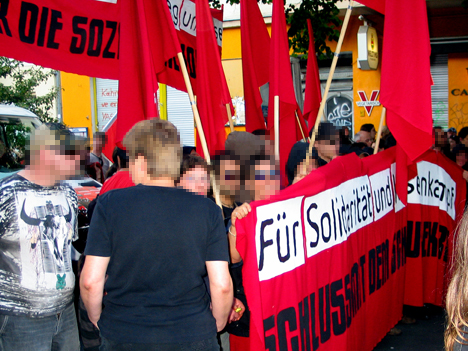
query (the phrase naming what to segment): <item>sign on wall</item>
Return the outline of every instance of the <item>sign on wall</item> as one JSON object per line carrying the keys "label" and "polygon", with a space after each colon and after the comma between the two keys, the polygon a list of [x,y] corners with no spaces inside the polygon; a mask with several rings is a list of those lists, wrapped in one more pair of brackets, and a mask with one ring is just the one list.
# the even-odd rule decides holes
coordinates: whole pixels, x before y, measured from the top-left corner
{"label": "sign on wall", "polygon": [[360,97],[361,101],[356,102],[357,107],[364,107],[366,111],[368,116],[371,116],[373,109],[375,106],[379,106],[381,105],[380,101],[377,100],[378,96],[379,96],[380,90],[373,90],[369,98],[367,95],[365,91],[358,91],[358,96]]}
{"label": "sign on wall", "polygon": [[119,85],[117,80],[95,78],[95,99],[97,116],[96,117],[97,126],[96,130],[102,131],[103,128],[109,121],[117,112],[117,108]]}

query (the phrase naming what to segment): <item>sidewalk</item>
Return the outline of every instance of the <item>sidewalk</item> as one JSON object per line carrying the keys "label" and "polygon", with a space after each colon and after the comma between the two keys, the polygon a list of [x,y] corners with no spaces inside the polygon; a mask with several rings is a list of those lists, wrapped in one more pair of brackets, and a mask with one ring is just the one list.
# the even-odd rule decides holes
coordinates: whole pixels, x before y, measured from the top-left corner
{"label": "sidewalk", "polygon": [[402,334],[398,336],[386,336],[376,347],[373,351],[444,351],[444,345],[445,310],[434,307],[431,307],[421,310],[416,323],[411,325],[404,325],[400,323],[395,327],[402,330]]}

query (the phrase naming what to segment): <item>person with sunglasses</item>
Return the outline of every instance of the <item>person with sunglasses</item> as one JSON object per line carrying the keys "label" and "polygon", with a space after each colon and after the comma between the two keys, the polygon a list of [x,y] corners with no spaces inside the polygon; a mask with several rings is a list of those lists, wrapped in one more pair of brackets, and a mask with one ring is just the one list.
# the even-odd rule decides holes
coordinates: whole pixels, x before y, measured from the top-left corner
{"label": "person with sunglasses", "polygon": [[[231,264],[230,271],[234,286],[234,297],[240,300],[245,306],[245,311],[242,317],[237,321],[231,323],[228,330],[230,334],[230,351],[250,351],[249,338],[249,321],[250,315],[248,307],[248,302],[245,295],[242,280],[242,259],[236,248],[236,229],[235,225],[237,219],[242,219],[250,213],[251,208],[248,202],[237,207],[232,213],[229,229],[229,244],[231,260]],[[245,186],[251,195],[251,199],[255,201],[267,199],[280,191],[280,177],[279,170],[272,155],[259,154],[252,157],[245,165]]]}
{"label": "person with sunglasses", "polygon": [[2,329],[0,336],[0,350],[28,351],[32,348],[39,350],[80,350],[76,317],[73,301],[75,282],[71,259],[71,242],[78,238],[77,221],[78,202],[76,192],[70,187],[59,182],[77,174],[84,164],[86,140],[73,135],[65,126],[58,124],[42,125],[33,132],[26,150],[26,166],[24,170],[0,181],[0,216],[2,224],[0,232],[0,284],[2,293],[0,297],[0,322]]}

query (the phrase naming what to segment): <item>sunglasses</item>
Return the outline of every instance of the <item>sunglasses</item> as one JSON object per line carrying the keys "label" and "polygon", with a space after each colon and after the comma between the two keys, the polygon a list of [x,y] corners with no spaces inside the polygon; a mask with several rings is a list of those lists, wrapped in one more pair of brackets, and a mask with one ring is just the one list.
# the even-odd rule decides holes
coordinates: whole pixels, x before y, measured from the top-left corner
{"label": "sunglasses", "polygon": [[261,181],[259,180],[276,179],[278,176],[279,178],[279,172],[275,170],[268,170],[270,171],[262,170],[256,170],[255,173],[255,180]]}
{"label": "sunglasses", "polygon": [[237,171],[233,171],[225,170],[224,175],[224,179],[227,181],[232,181],[237,179],[238,177]]}

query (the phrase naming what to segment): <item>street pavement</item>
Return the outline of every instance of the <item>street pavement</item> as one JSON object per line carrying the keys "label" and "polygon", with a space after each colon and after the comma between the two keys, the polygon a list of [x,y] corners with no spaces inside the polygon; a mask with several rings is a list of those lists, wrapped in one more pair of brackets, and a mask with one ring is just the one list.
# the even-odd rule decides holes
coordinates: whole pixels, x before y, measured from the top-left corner
{"label": "street pavement", "polygon": [[374,351],[444,351],[444,338],[445,312],[443,309],[431,306],[424,308],[418,309],[411,314],[417,318],[416,324],[406,325],[399,323],[395,327],[402,330],[402,334],[398,336],[386,336],[376,347]]}

